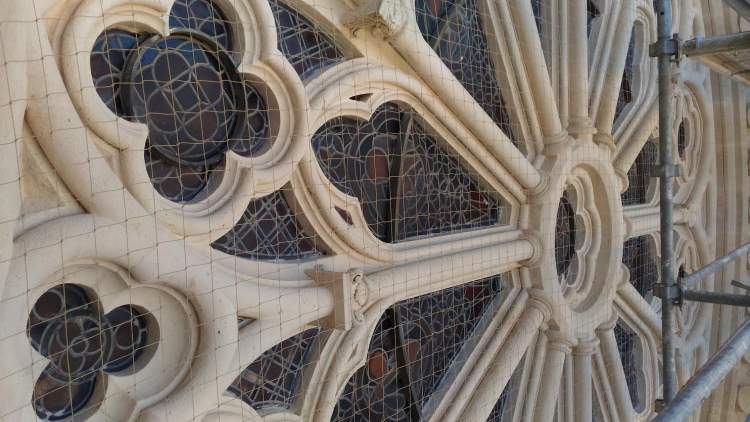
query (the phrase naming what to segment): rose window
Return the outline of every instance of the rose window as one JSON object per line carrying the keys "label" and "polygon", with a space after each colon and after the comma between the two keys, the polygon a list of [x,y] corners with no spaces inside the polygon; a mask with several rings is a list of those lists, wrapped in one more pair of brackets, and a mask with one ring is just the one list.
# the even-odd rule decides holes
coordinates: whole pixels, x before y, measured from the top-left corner
{"label": "rose window", "polygon": [[[24,371],[0,370],[0,386],[17,385],[0,414],[13,420],[123,420],[456,421],[649,420],[660,395],[660,301],[653,291],[659,280],[659,181],[651,176],[658,162],[656,64],[647,54],[655,35],[655,13],[650,1],[442,0],[308,2],[303,0],[83,0],[39,9],[41,56],[27,69],[33,90],[18,126],[26,143],[18,149],[22,205],[12,237],[13,251],[0,294],[29,317],[23,327],[14,321],[0,336]],[[682,61],[675,68],[673,144],[680,171],[674,181],[677,264],[687,274],[713,259],[719,216],[713,105],[715,83],[706,71]],[[683,384],[708,355],[712,307],[692,304],[675,310],[679,381]],[[699,1],[685,0],[676,5],[684,38],[704,33]]]}

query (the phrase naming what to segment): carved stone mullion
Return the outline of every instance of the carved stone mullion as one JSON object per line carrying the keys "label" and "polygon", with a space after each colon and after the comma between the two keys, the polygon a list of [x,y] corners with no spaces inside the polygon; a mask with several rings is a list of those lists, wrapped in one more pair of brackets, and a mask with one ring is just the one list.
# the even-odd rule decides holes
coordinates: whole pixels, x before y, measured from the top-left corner
{"label": "carved stone mullion", "polygon": [[491,403],[495,403],[510,379],[516,367],[524,355],[523,351],[527,350],[537,336],[541,327],[551,316],[552,311],[549,303],[537,297],[531,297],[524,312],[516,323],[507,340],[495,355],[505,357],[488,368],[485,376],[476,387],[471,398],[460,416],[462,420],[486,420],[492,409]]}
{"label": "carved stone mullion", "polygon": [[[659,218],[659,207],[657,205],[645,208],[641,207],[635,208],[625,208],[624,213],[625,226],[627,230],[625,237],[626,239],[659,232],[660,223]],[[689,210],[682,206],[676,206],[675,211],[674,220],[675,224],[682,224],[689,223],[691,216]]]}
{"label": "carved stone mullion", "polygon": [[541,420],[546,421],[553,420],[556,411],[564,375],[565,363],[566,358],[571,352],[575,340],[558,331],[548,331],[546,337],[547,345],[543,371],[535,406],[533,414],[533,420]]}
{"label": "carved stone mullion", "polygon": [[571,0],[563,2],[568,11],[567,32],[567,74],[569,78],[568,88],[569,92],[568,123],[569,132],[579,139],[590,139],[595,131],[589,112],[589,89],[587,15],[586,0]]}
{"label": "carved stone mullion", "polygon": [[525,239],[489,245],[472,250],[454,253],[448,256],[441,256],[411,263],[394,266],[387,269],[368,274],[367,279],[370,286],[370,303],[375,303],[384,298],[393,302],[459,285],[475,280],[499,274],[518,267],[520,263],[531,258],[534,254],[533,243]]}
{"label": "carved stone mullion", "polygon": [[574,384],[575,385],[574,398],[576,418],[580,420],[591,420],[593,396],[592,381],[593,372],[592,367],[592,358],[597,349],[599,340],[594,338],[579,341],[577,346],[573,350],[572,356]]}
{"label": "carved stone mullion", "polygon": [[545,145],[554,146],[555,154],[559,145],[565,142],[568,134],[564,132],[556,103],[550,100],[554,95],[541,43],[534,22],[534,16],[530,1],[523,0],[513,0],[508,2],[507,11],[513,16],[518,40],[522,47],[521,51],[526,67],[538,117],[541,126]]}
{"label": "carved stone mullion", "polygon": [[635,419],[635,414],[629,392],[627,388],[627,384],[619,357],[619,351],[613,329],[617,321],[614,317],[610,322],[597,329],[597,336],[599,340],[601,356],[604,367],[600,373],[600,382],[606,384],[612,395],[611,400],[614,405],[616,412],[617,420],[628,421]]}
{"label": "carved stone mullion", "polygon": [[633,0],[613,1],[613,11],[609,19],[612,29],[604,35],[608,37],[609,48],[604,51],[601,63],[606,63],[604,67],[598,70],[605,75],[598,89],[598,96],[594,97],[591,108],[594,112],[594,124],[598,133],[594,136],[594,141],[614,151],[615,146],[612,137],[616,105],[626,59],[626,54],[611,54],[611,52],[618,52],[627,51],[630,38],[635,18],[635,8]]}

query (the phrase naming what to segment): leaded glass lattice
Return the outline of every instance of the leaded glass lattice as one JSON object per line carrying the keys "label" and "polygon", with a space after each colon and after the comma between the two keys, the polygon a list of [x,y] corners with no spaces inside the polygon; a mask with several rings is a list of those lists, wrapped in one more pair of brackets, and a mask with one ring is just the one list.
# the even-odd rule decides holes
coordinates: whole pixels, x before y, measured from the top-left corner
{"label": "leaded glass lattice", "polygon": [[89,406],[98,384],[103,383],[105,374],[116,374],[131,368],[139,359],[148,345],[148,326],[146,314],[129,305],[120,306],[106,313],[102,312],[98,299],[94,298],[83,288],[74,284],[62,284],[49,289],[36,300],[27,319],[27,335],[32,347],[49,361],[36,381],[32,403],[37,416],[42,420],[53,421],[67,420]]}
{"label": "leaded glass lattice", "polygon": [[417,21],[424,38],[451,72],[500,128],[518,145],[512,129],[512,124],[505,105],[497,78],[496,69],[492,57],[492,52],[487,41],[482,19],[476,0],[441,0],[435,1],[415,0]]}
{"label": "leaded glass lattice", "polygon": [[485,313],[495,308],[489,306],[502,289],[503,276],[495,276],[400,302],[387,310],[378,323],[371,339],[366,363],[350,379],[334,411],[332,421],[398,421],[419,420],[427,416],[425,406],[432,397],[451,365],[461,363],[456,361],[459,352],[475,332],[478,323]]}
{"label": "leaded glass lattice", "polygon": [[97,92],[108,108],[122,118],[144,124],[149,129],[144,158],[147,173],[156,191],[165,198],[175,202],[186,203],[204,197],[211,178],[221,179],[226,154],[229,150],[243,156],[256,156],[267,150],[270,145],[268,110],[259,90],[238,72],[232,60],[232,27],[218,7],[209,0],[177,0],[172,7],[169,20],[171,34],[164,36],[109,28],[100,34],[93,45],[90,60],[91,70]]}
{"label": "leaded glass lattice", "polygon": [[274,15],[277,29],[277,38],[278,48],[291,64],[303,80],[309,79],[324,69],[337,63],[346,60],[346,56],[336,45],[329,35],[324,32],[299,10],[288,6],[279,0],[268,0]]}
{"label": "leaded glass lattice", "polygon": [[268,350],[246,367],[228,389],[230,393],[240,398],[256,410],[265,409],[272,409],[285,410],[291,408],[299,393],[302,377],[302,373],[308,361],[315,341],[320,332],[320,328],[312,328],[285,340]]}
{"label": "leaded glass lattice", "polygon": [[652,176],[652,169],[658,164],[658,150],[655,141],[648,140],[644,145],[627,174],[628,180],[628,186],[625,192],[621,193],[621,198],[623,206],[639,205],[648,203],[651,199],[656,181]]}
{"label": "leaded glass lattice", "polygon": [[656,253],[654,239],[650,236],[640,236],[634,238],[628,239],[623,246],[623,262],[628,268],[630,275],[630,282],[643,297],[650,303],[654,297],[653,292],[654,285],[659,281],[658,257]]}
{"label": "leaded glass lattice", "polygon": [[219,7],[212,0],[176,0],[174,3],[170,12],[169,21],[170,28],[174,30],[186,29],[194,31],[214,40],[220,48],[228,52],[233,52],[233,46],[232,23],[226,17]]}
{"label": "leaded glass lattice", "polygon": [[615,325],[614,332],[615,336],[628,390],[633,406],[636,410],[642,409],[641,396],[638,373],[639,372],[638,351],[639,337],[621,320]]}
{"label": "leaded glass lattice", "polygon": [[359,198],[363,213],[371,231],[382,241],[396,242],[428,235],[490,226],[500,224],[506,204],[494,198],[460,165],[456,157],[439,146],[435,138],[426,132],[415,112],[388,102],[377,109],[368,122],[344,117],[331,120],[318,130],[313,138],[313,148],[323,171],[338,189],[347,194]]}
{"label": "leaded glass lattice", "polygon": [[211,244],[213,248],[234,256],[258,260],[301,260],[318,258],[324,255],[323,251],[319,249],[315,237],[307,233],[298,220],[294,210],[290,207],[283,190],[255,199],[251,200],[241,218],[229,232]]}
{"label": "leaded glass lattice", "polygon": [[634,95],[635,95],[633,86],[635,75],[635,68],[637,64],[636,57],[636,28],[632,28],[631,34],[627,52],[624,70],[615,111],[615,120],[618,120],[624,110],[634,99]]}

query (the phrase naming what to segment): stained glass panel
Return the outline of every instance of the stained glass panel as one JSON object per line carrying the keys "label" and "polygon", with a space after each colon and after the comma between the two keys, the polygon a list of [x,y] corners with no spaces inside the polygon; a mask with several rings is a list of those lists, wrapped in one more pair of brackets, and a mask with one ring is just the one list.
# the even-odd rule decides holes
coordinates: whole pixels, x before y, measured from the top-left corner
{"label": "stained glass panel", "polygon": [[232,28],[231,24],[219,8],[210,0],[175,0],[170,12],[169,21],[170,28],[173,30],[188,29],[194,31],[215,41],[219,47],[227,52],[233,52],[232,37]]}
{"label": "stained glass panel", "polygon": [[401,342],[404,349],[404,358],[410,382],[411,396],[421,410],[434,392],[454,359],[471,334],[490,303],[501,288],[501,279],[497,277],[444,290],[395,304],[395,309]]}
{"label": "stained glass panel", "polygon": [[231,151],[243,156],[256,156],[266,151],[271,143],[267,106],[258,89],[240,75],[231,59],[232,28],[219,8],[211,0],[177,0],[173,5],[169,20],[172,33],[168,36],[134,33],[119,29],[108,29],[100,34],[92,48],[90,62],[96,88],[103,102],[120,117],[146,124],[149,132],[144,157],[147,172],[156,191],[171,201],[183,203],[199,199],[209,186],[216,186],[209,179],[221,177],[226,152]]}
{"label": "stained glass panel", "polygon": [[91,51],[90,64],[94,85],[100,97],[110,110],[123,117],[128,117],[126,110],[122,102],[122,91],[123,87],[122,74],[130,54],[137,46],[139,39],[138,34],[119,29],[107,29],[98,36]]}
{"label": "stained glass panel", "polygon": [[415,0],[417,21],[424,38],[458,80],[501,129],[518,145],[513,133],[512,126],[500,89],[490,47],[487,41],[480,12],[476,0]]}
{"label": "stained glass panel", "polygon": [[277,409],[282,410],[291,408],[299,393],[303,369],[307,363],[316,338],[320,332],[320,328],[312,328],[283,341],[265,352],[248,366],[242,372],[227,390],[231,393],[240,398],[256,410],[265,409]]}
{"label": "stained glass panel", "polygon": [[614,331],[619,353],[625,376],[627,386],[633,407],[637,410],[642,408],[640,387],[638,376],[639,366],[637,354],[639,338],[621,319],[615,326]]}
{"label": "stained glass panel", "polygon": [[332,65],[345,60],[345,56],[327,34],[299,11],[292,8],[278,0],[268,0],[274,15],[277,31],[277,40],[278,48],[291,64],[303,80],[310,78],[324,69]]}
{"label": "stained glass panel", "polygon": [[659,274],[654,239],[650,236],[642,236],[629,239],[625,242],[623,249],[623,262],[628,268],[630,275],[630,282],[647,301],[651,302],[654,296],[653,289],[655,285],[659,280]]}
{"label": "stained glass panel", "polygon": [[350,378],[333,414],[332,421],[401,421],[418,420],[428,417],[426,406],[451,367],[461,363],[458,359],[459,353],[475,332],[481,318],[494,307],[489,306],[501,290],[503,283],[503,276],[495,276],[400,302],[387,310],[378,323],[371,339],[366,364]]}
{"label": "stained glass panel", "polygon": [[621,194],[621,198],[623,206],[639,205],[648,203],[651,199],[653,191],[652,187],[656,180],[651,177],[652,168],[658,163],[658,148],[654,141],[650,140],[645,143],[628,172],[628,188]]}
{"label": "stained glass panel", "polygon": [[411,421],[408,394],[408,387],[402,384],[403,380],[399,381],[399,364],[397,358],[397,329],[395,319],[392,310],[388,310],[380,319],[371,338],[365,365],[356,371],[347,383],[336,405],[331,420],[337,422],[357,422],[364,421],[375,422],[382,421],[397,422],[402,421],[406,422]]}
{"label": "stained glass panel", "polygon": [[632,28],[631,35],[627,52],[625,65],[617,102],[615,114],[615,120],[618,119],[628,104],[632,102],[634,98],[634,94],[633,86],[635,74],[636,60],[636,29]]}
{"label": "stained glass panel", "polygon": [[560,200],[557,212],[557,216],[555,232],[555,256],[557,273],[561,277],[566,277],[576,253],[576,223],[575,212],[566,192]]}
{"label": "stained glass panel", "polygon": [[413,111],[405,110],[394,104],[388,103],[378,108],[369,121],[362,121],[351,118],[337,118],[325,124],[313,137],[313,148],[323,171],[338,189],[359,199],[366,220],[372,232],[380,239],[387,242],[397,242],[421,236],[496,225],[501,221],[504,205],[485,192],[457,160],[438,145],[437,141],[423,129]]}
{"label": "stained glass panel", "polygon": [[250,201],[243,215],[233,228],[226,234],[211,244],[212,247],[228,254],[244,258],[260,260],[299,260],[319,258],[325,254],[317,248],[315,237],[307,234],[286,199],[282,189],[266,196]]}

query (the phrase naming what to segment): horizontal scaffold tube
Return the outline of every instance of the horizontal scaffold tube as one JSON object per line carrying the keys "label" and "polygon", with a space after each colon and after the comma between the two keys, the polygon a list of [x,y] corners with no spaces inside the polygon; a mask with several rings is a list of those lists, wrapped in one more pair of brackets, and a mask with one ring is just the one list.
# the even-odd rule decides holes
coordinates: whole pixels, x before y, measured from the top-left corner
{"label": "horizontal scaffold tube", "polygon": [[723,380],[733,369],[750,347],[750,320],[746,320],[735,333],[717,352],[683,387],[674,398],[653,421],[655,422],[680,421],[686,420]]}
{"label": "horizontal scaffold tube", "polygon": [[684,56],[691,57],[750,49],[750,31],[736,33],[709,37],[701,37],[690,40],[684,42],[682,47]]}
{"label": "horizontal scaffold tube", "polygon": [[750,252],[750,242],[743,245],[724,256],[712,262],[691,274],[681,279],[681,284],[684,286],[688,286],[696,283],[719,271],[735,259],[741,257]]}

